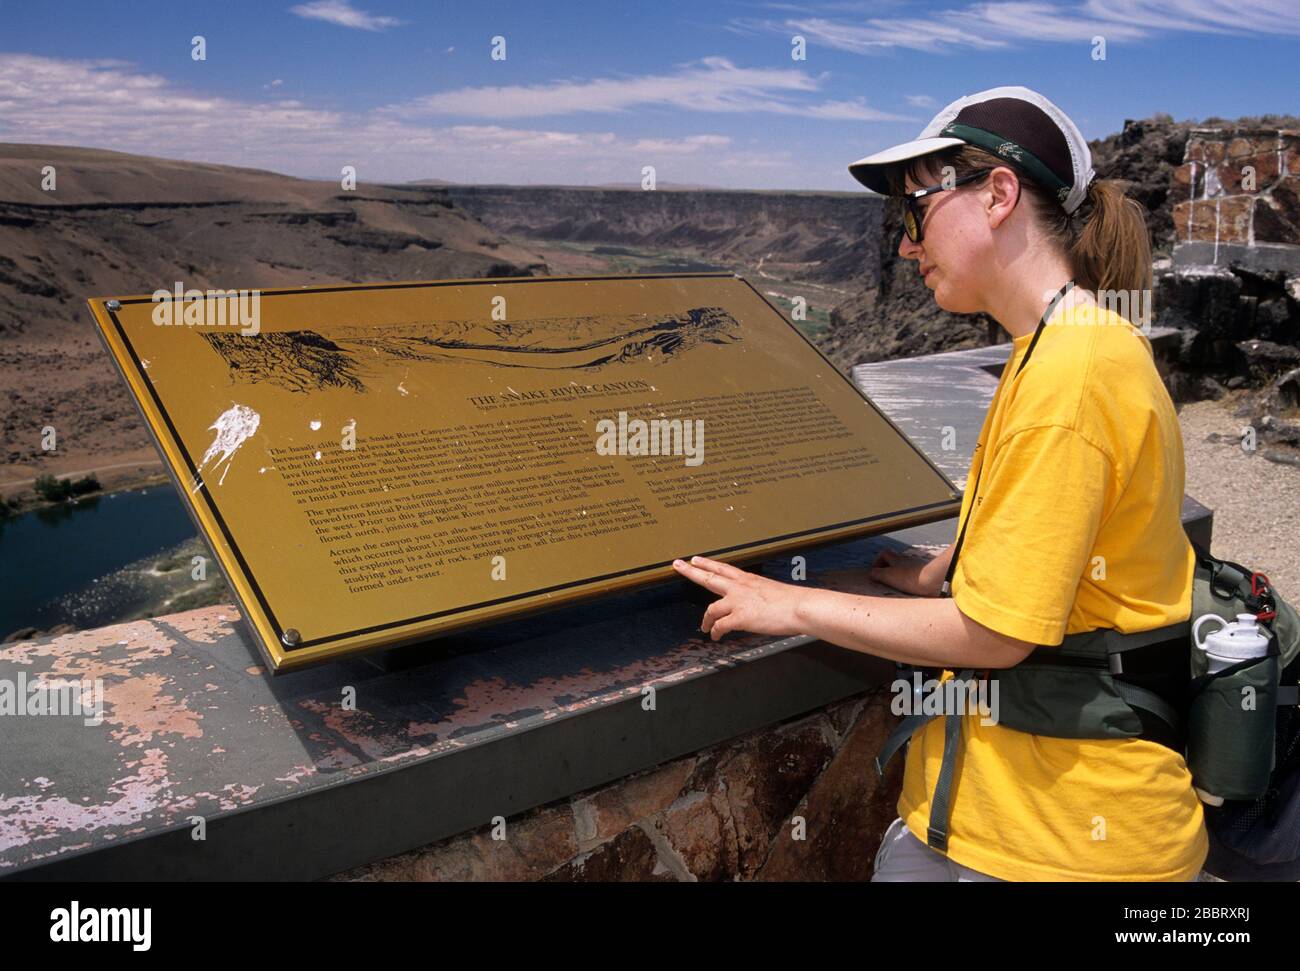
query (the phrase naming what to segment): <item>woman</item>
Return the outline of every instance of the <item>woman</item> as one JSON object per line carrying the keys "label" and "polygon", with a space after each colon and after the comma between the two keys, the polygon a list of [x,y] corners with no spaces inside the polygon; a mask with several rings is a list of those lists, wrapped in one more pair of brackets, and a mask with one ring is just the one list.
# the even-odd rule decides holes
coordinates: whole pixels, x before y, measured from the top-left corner
{"label": "woman", "polygon": [[[907,195],[901,256],[914,261],[940,307],[956,313],[987,312],[1010,334],[1013,349],[978,440],[959,521],[966,527],[957,544],[925,564],[882,553],[870,576],[917,597],[908,599],[859,596],[780,583],[704,557],[673,563],[678,572],[718,595],[701,622],[715,640],[733,629],[777,635],[809,634],[836,645],[922,667],[954,670],[1012,669],[1039,646],[1059,646],[1066,634],[1105,628],[1131,634],[1187,620],[1195,556],[1180,522],[1185,465],[1177,418],[1143,333],[1128,320],[1099,306],[1097,293],[1124,291],[1149,298],[1151,262],[1143,211],[1113,183],[1093,181],[1089,149],[1074,124],[1050,101],[1025,88],[1007,86],[963,98],[939,112],[918,138],[850,165],[853,175],[873,190]],[[1063,738],[1018,731],[973,715],[960,719],[960,765],[944,796],[948,829],[935,841],[931,811],[943,755],[945,718],[932,721],[910,738],[896,822],[881,843],[875,880],[1196,880],[1209,848],[1202,811],[1183,757],[1173,748],[1142,738]]]}

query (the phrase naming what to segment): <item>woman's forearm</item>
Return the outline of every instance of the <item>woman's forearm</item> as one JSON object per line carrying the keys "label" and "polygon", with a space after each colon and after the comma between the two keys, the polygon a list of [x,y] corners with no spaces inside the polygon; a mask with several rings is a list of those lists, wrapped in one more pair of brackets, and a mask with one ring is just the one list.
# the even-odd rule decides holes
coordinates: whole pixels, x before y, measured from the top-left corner
{"label": "woman's forearm", "polygon": [[934,557],[922,567],[921,578],[923,585],[935,591],[939,590],[947,573],[955,548],[953,544],[949,544],[945,549]]}
{"label": "woman's forearm", "polygon": [[811,588],[799,599],[798,614],[803,633],[845,648],[917,666],[951,668],[1004,668],[1016,665],[1034,646],[998,633],[964,616],[951,598],[906,598],[865,596]]}

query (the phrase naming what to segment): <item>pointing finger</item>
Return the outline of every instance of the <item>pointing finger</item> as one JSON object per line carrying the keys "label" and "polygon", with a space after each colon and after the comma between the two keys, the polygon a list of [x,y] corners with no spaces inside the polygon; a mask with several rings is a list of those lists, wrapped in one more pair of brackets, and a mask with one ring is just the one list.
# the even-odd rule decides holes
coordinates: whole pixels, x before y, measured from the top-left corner
{"label": "pointing finger", "polygon": [[725,577],[737,579],[746,575],[746,571],[726,563],[701,556],[695,556],[690,560],[693,565]]}
{"label": "pointing finger", "polygon": [[728,581],[722,576],[699,568],[680,560],[675,560],[672,565],[681,575],[715,593],[724,594]]}

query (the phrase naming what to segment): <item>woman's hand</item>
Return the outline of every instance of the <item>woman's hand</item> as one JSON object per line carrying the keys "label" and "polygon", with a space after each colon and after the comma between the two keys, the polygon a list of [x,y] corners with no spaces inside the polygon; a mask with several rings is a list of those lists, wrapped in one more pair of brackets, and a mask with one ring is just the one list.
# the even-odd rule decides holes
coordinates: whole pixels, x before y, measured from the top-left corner
{"label": "woman's hand", "polygon": [[728,631],[737,630],[780,636],[789,636],[801,633],[798,626],[797,603],[809,594],[808,590],[753,574],[728,564],[695,555],[690,562],[675,560],[672,565],[678,573],[721,597],[707,608],[700,628],[716,642]]}
{"label": "woman's hand", "polygon": [[879,554],[869,570],[869,578],[902,592],[916,596],[937,597],[941,588],[951,549],[946,552],[928,560],[904,554],[892,549],[885,549]]}

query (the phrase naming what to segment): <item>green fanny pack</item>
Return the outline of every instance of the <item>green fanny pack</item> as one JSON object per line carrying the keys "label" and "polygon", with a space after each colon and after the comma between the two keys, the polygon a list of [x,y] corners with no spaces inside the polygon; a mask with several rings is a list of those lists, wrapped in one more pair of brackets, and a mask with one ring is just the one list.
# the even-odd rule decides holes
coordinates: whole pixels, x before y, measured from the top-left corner
{"label": "green fanny pack", "polygon": [[[1196,547],[1197,562],[1193,580],[1189,621],[1131,635],[1104,629],[1068,635],[1060,646],[1038,647],[1014,668],[977,672],[973,668],[956,673],[954,681],[968,687],[967,695],[995,699],[997,724],[1036,735],[1086,739],[1142,739],[1166,745],[1184,756],[1201,797],[1215,806],[1226,800],[1256,800],[1269,792],[1278,763],[1277,752],[1294,750],[1296,740],[1280,738],[1280,707],[1300,705],[1300,615],[1269,588],[1266,578]],[[913,734],[937,717],[945,718],[943,759],[931,804],[927,843],[945,852],[961,724],[970,706],[957,711],[917,711],[907,715],[887,739],[876,759],[878,773]],[[1191,623],[1209,613],[1230,619],[1246,612],[1255,616],[1270,642],[1265,654],[1210,673],[1206,653],[1193,643]]]}

